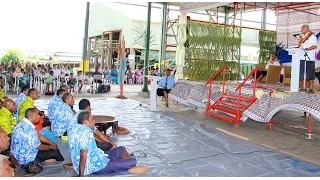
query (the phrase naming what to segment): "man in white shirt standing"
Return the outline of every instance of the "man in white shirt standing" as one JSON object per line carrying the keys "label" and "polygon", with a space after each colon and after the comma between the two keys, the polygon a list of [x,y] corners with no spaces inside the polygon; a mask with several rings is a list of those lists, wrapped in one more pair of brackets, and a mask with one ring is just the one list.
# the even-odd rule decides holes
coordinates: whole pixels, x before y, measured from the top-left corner
{"label": "man in white shirt standing", "polygon": [[[308,25],[304,25],[301,27],[301,31],[302,35],[300,36],[299,43],[299,47],[304,49],[307,53],[308,57],[302,56],[300,62],[300,74],[299,78],[300,82],[300,89],[301,91],[305,91],[309,93],[314,93],[313,84],[313,82],[315,78],[315,58],[317,46],[317,39],[315,35],[311,32]],[[306,86],[304,86],[304,82],[306,79]],[[306,58],[306,63],[305,61]],[[306,64],[306,69],[305,67]],[[306,89],[308,88],[309,90]]]}
{"label": "man in white shirt standing", "polygon": [[57,78],[61,73],[60,69],[57,68],[57,64],[54,64],[54,66],[52,70],[50,70],[54,72],[54,77]]}

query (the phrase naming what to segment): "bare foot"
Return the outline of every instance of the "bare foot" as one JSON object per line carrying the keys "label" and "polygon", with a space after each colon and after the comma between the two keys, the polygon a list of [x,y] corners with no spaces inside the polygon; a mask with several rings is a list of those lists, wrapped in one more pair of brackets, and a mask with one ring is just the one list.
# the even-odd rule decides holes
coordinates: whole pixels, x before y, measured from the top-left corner
{"label": "bare foot", "polygon": [[64,164],[63,167],[65,168],[72,169],[73,168],[73,164],[71,163],[67,163],[69,164]]}
{"label": "bare foot", "polygon": [[137,166],[135,167],[134,167],[128,170],[129,173],[132,174],[144,174],[148,171],[148,167],[144,166]]}
{"label": "bare foot", "polygon": [[43,162],[50,163],[55,163],[57,161],[54,159],[49,159]]}
{"label": "bare foot", "polygon": [[125,128],[118,126],[117,131],[118,134],[128,134],[129,132],[129,130]]}

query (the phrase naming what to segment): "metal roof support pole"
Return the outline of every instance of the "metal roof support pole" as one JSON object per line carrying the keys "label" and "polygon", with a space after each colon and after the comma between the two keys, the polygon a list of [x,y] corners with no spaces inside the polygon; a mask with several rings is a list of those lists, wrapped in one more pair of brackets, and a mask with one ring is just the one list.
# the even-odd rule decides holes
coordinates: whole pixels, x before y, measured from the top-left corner
{"label": "metal roof support pole", "polygon": [[225,18],[224,23],[227,24],[228,24],[229,20],[229,7],[225,6],[224,8],[225,12]]}
{"label": "metal roof support pole", "polygon": [[[148,11],[147,20],[146,33],[145,52],[144,65],[144,69],[143,71],[145,76],[147,76],[149,71],[148,72],[149,60],[149,54],[150,38],[150,30],[151,8],[151,2],[148,2]],[[142,91],[144,92],[148,92],[148,78],[146,77],[144,77],[144,82]]]}
{"label": "metal roof support pole", "polygon": [[85,31],[83,41],[83,50],[82,54],[83,68],[83,72],[85,72],[85,68],[86,62],[85,62],[87,58],[87,42],[88,36],[89,22],[89,18],[90,6],[90,2],[87,2],[86,8],[86,12],[85,27]]}
{"label": "metal roof support pole", "polygon": [[262,13],[262,14],[261,29],[264,30],[266,30],[266,20],[267,16],[266,9],[263,9],[261,13]]}
{"label": "metal roof support pole", "polygon": [[159,57],[159,72],[162,72],[161,66],[162,62],[166,59],[166,50],[165,52],[166,46],[166,29],[167,13],[167,2],[165,2],[163,3],[162,12],[161,29],[161,42]]}
{"label": "metal roof support pole", "polygon": [[236,2],[234,2],[234,6],[233,10],[234,10],[232,25],[232,50],[231,48],[232,54],[231,58],[232,62],[234,59],[234,55],[235,49],[234,45],[235,33],[235,24],[236,26],[235,22],[236,23],[235,21],[238,7],[238,3]]}

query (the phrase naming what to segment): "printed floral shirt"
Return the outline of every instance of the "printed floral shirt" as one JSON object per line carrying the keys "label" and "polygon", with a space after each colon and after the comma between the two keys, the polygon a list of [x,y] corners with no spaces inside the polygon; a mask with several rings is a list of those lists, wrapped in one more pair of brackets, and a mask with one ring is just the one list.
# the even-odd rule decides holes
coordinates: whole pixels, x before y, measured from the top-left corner
{"label": "printed floral shirt", "polygon": [[75,124],[68,132],[68,137],[69,149],[74,169],[79,174],[80,152],[80,150],[88,150],[86,163],[85,166],[84,171],[84,175],[88,175],[94,172],[100,171],[101,170],[105,168],[105,167],[108,163],[110,161],[108,157],[101,149],[97,148],[93,133],[93,130],[86,126],[79,124]]}
{"label": "printed floral shirt", "polygon": [[35,160],[36,156],[37,156],[38,150],[37,148],[39,147],[41,143],[38,137],[38,135],[35,129],[35,127],[29,120],[24,118],[22,121],[20,121],[14,129],[12,133],[11,140],[11,152],[20,164],[21,165],[25,165]]}
{"label": "printed floral shirt", "polygon": [[7,134],[11,134],[13,129],[13,128],[17,123],[13,117],[12,113],[7,109],[8,108],[3,107],[0,110],[0,126]]}
{"label": "printed floral shirt", "polygon": [[23,101],[27,98],[27,94],[26,96],[22,91],[15,100],[15,102],[17,109],[14,115],[15,118],[18,119],[18,108]]}
{"label": "printed floral shirt", "polygon": [[57,95],[54,95],[52,99],[49,103],[48,108],[48,117],[51,122],[54,118],[54,112],[57,110],[58,106],[59,103],[63,103],[62,99]]}
{"label": "printed floral shirt", "polygon": [[[81,112],[84,112],[84,110],[79,110],[74,116],[70,124],[69,125],[68,131],[69,130],[75,125],[78,124],[78,117]],[[98,127],[94,127],[93,131],[95,131],[97,128]]]}
{"label": "printed floral shirt", "polygon": [[63,102],[59,103],[58,103],[56,107],[57,107],[53,113],[54,118],[51,122],[51,129],[53,134],[57,137],[61,136],[62,135],[68,130],[69,126],[73,119],[74,118],[73,113],[73,112],[70,106]]}
{"label": "printed floral shirt", "polygon": [[20,105],[18,108],[18,119],[20,122],[23,118],[24,120],[26,110],[30,108],[34,108],[35,107],[34,104],[34,100],[28,96]]}

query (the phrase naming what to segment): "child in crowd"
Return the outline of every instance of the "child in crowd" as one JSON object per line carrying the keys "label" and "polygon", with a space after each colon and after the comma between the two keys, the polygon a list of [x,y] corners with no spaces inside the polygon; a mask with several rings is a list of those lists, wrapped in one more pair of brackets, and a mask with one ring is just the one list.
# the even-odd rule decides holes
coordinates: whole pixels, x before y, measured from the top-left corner
{"label": "child in crowd", "polygon": [[70,92],[72,88],[72,92],[74,92],[74,86],[76,85],[77,81],[77,80],[73,73],[70,73],[70,76],[68,81],[67,84],[70,88]]}
{"label": "child in crowd", "polygon": [[[50,71],[50,74],[46,77],[45,82],[45,83],[47,87],[48,93],[54,93],[53,86],[54,81],[53,83],[54,79],[55,81],[54,72],[52,71]],[[50,92],[50,88],[51,86],[51,90]]]}

